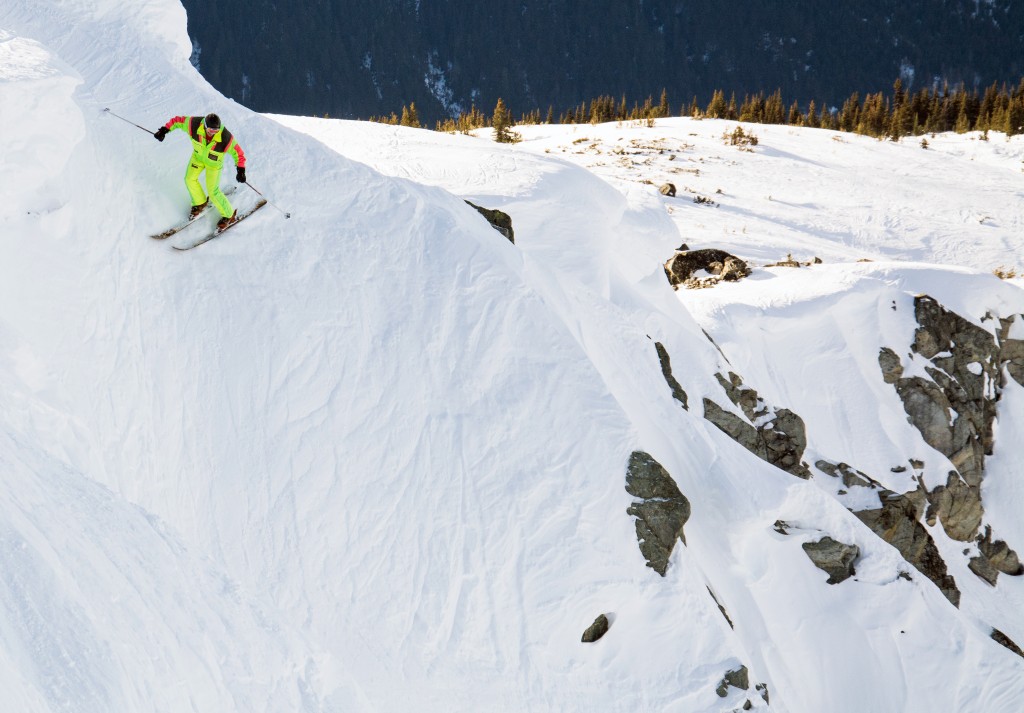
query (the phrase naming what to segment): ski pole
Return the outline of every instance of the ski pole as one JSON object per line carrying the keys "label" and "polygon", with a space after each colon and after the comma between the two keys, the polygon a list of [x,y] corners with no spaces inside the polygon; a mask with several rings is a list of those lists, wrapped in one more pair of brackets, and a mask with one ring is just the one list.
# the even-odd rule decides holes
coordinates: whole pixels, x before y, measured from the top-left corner
{"label": "ski pole", "polygon": [[151,135],[155,133],[121,116],[112,111],[108,108],[104,108],[103,112],[109,113],[114,116],[142,130]]}
{"label": "ski pole", "polygon": [[246,181],[245,184],[264,199],[270,205],[280,212],[282,212],[285,218],[288,219],[291,217],[290,213],[284,211],[272,202],[268,200],[264,194],[263,194],[253,186]]}

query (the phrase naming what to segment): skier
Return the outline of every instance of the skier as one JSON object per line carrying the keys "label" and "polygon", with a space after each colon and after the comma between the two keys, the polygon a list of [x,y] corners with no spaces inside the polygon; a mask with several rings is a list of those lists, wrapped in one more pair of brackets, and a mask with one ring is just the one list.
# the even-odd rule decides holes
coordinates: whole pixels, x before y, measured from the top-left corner
{"label": "skier", "polygon": [[[236,182],[246,183],[245,162],[244,152],[229,130],[223,126],[218,115],[211,113],[204,117],[175,116],[153,134],[161,143],[170,131],[180,129],[188,132],[194,147],[185,176],[185,181],[192,203],[190,218],[194,218],[206,208],[211,200],[222,216],[216,226],[221,232],[237,220],[237,211],[233,208],[220,187],[220,177],[224,162],[224,154],[231,153],[236,166]],[[206,184],[208,196],[200,185],[199,175],[206,170]]]}

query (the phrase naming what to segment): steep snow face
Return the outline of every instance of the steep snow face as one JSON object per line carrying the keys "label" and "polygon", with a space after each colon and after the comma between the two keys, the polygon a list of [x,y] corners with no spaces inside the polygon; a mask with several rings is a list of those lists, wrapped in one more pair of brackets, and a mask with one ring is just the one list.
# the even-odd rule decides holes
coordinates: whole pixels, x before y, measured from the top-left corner
{"label": "steep snow face", "polygon": [[[513,216],[518,245],[530,270],[545,270],[557,254],[559,285],[571,278],[600,291],[605,282],[588,266],[594,256],[560,248],[583,235],[603,236],[593,249],[608,252],[615,286],[608,300],[646,324],[670,346],[676,373],[694,404],[704,397],[726,404],[721,389],[703,378],[714,371],[736,370],[772,404],[791,408],[806,419],[809,443],[805,459],[852,463],[897,493],[916,490],[918,475],[929,488],[942,483],[953,464],[923,443],[892,387],[882,381],[878,358],[880,347],[910,348],[916,326],[912,305],[914,294],[933,294],[950,308],[994,329],[995,317],[1011,317],[1024,311],[1020,288],[969,269],[907,263],[826,264],[812,269],[768,268],[743,283],[702,291],[684,291],[666,301],[660,263],[684,239],[694,247],[725,246],[747,259],[824,256],[827,262],[891,255],[936,262],[958,255],[981,267],[1016,264],[1019,257],[1003,249],[1016,232],[961,220],[964,203],[979,211],[1003,211],[1001,220],[1014,225],[1022,205],[1008,200],[1021,147],[1015,142],[984,143],[977,136],[936,138],[915,167],[934,186],[924,208],[914,170],[905,167],[907,147],[826,132],[754,127],[772,135],[755,154],[722,147],[727,122],[673,120],[653,129],[633,126],[521,127],[526,141],[510,149],[473,137],[439,137],[428,132],[329,120],[275,117],[283,123],[318,137],[328,146],[389,173],[440,186]],[[986,634],[994,627],[1021,639],[1020,581],[1004,577],[996,592],[967,569],[962,545],[948,539],[940,529],[928,528],[965,592],[963,610],[972,627]],[[863,671],[851,678],[849,697],[860,705],[896,706],[914,710],[951,705],[907,680],[868,703],[854,681],[879,672]],[[947,162],[970,161],[983,155],[992,173],[962,188],[953,176],[935,177]],[[714,338],[729,363],[701,355],[700,338],[672,342],[671,335],[690,334],[691,313]],[[877,491],[857,488],[850,494],[826,478],[820,485],[850,508],[878,507]],[[996,457],[990,466],[986,490],[1010,493],[1023,475]],[[997,504],[985,520],[1015,546],[1017,528]],[[811,212],[807,205],[763,199],[760,193],[781,187],[826,210]],[[660,197],[651,182],[686,179],[682,200]],[[691,527],[715,501],[707,482],[702,481]],[[968,241],[948,227],[927,243],[903,238],[959,223]],[[1001,429],[1012,430],[1020,418],[1013,406],[1000,409]],[[551,219],[568,221],[577,228],[569,239],[547,228]],[[803,529],[822,518],[817,510],[802,518],[789,511]],[[717,209],[689,202],[690,195],[714,196]],[[1013,436],[996,443],[996,453],[1015,451]],[[924,459],[922,473],[907,467],[908,458]],[[843,653],[829,670],[851,665]],[[808,161],[818,167],[812,181],[805,174]],[[552,171],[560,175],[557,189],[546,179]],[[597,365],[601,363],[600,349],[587,350]],[[872,661],[890,655],[865,649]],[[817,704],[840,697],[830,689]],[[1004,654],[987,643],[982,647],[998,658]],[[794,213],[802,213],[803,228],[795,229]],[[729,185],[730,191],[709,190],[712,185]],[[599,178],[619,191],[610,195]],[[717,501],[724,511],[738,506]],[[883,232],[865,226],[887,224]],[[1017,385],[1005,386],[1011,398]]]}
{"label": "steep snow face", "polygon": [[[764,683],[776,711],[1009,710],[1024,692],[1024,662],[990,640],[982,614],[959,612],[923,577],[902,578],[909,566],[826,490],[762,463],[701,419],[701,398],[724,399],[714,375],[734,367],[728,323],[721,353],[702,333],[713,323],[669,289],[659,264],[681,240],[674,216],[650,188],[546,155],[543,142],[510,149],[478,139],[329,122],[321,125],[350,157],[218,96],[189,65],[184,13],[175,2],[17,2],[0,8],[0,119],[20,130],[0,158],[0,249],[0,466],[7,498],[0,510],[0,680],[19,710],[489,710],[720,711],[769,705],[753,686]],[[247,150],[250,180],[275,203],[221,238],[183,255],[145,236],[181,218],[189,203],[181,179],[190,148],[180,132],[161,143],[103,110],[107,108],[153,130],[171,115],[219,112]],[[668,470],[694,509],[664,579],[644,566],[624,486],[626,465],[634,450],[646,450]],[[826,534],[859,547],[857,578],[832,587],[801,549]],[[511,246],[462,199],[513,212],[519,244]],[[683,410],[663,375],[654,341],[663,344],[692,409]],[[580,644],[581,632],[601,613],[610,614],[612,629],[597,645]],[[751,688],[716,690],[727,671],[748,669]],[[845,290],[839,277],[830,296],[811,300],[816,310]],[[256,199],[244,186],[232,198],[240,207]],[[772,529],[777,519],[794,525],[789,537]],[[795,296],[814,294],[814,286],[792,286]]]}

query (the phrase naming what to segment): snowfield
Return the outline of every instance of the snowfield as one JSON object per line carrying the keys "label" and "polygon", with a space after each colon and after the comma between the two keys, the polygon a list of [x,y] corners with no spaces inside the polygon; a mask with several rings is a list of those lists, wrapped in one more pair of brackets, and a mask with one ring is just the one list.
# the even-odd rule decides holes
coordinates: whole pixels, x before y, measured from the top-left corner
{"label": "snowfield", "polygon": [[[753,152],[724,145],[736,123],[674,119],[639,125],[521,127],[522,143],[355,122],[255,114],[219,94],[190,66],[185,12],[177,0],[11,0],[0,7],[0,190],[0,626],[0,684],[10,711],[92,713],[116,711],[605,711],[726,712],[744,708],[799,713],[1011,711],[1024,701],[1024,659],[990,638],[993,627],[1024,646],[1024,578],[1002,575],[994,588],[968,570],[964,544],[928,527],[963,596],[959,609],[849,510],[871,504],[819,473],[803,481],[753,456],[703,417],[703,398],[733,409],[714,374],[735,372],[769,404],[794,410],[807,422],[807,461],[845,461],[899,494],[916,488],[911,472],[892,469],[915,457],[928,488],[943,483],[952,463],[926,444],[879,373],[878,349],[891,346],[914,371],[914,296],[923,293],[994,334],[1000,319],[1024,314],[1024,280],[997,280],[993,268],[1024,268],[1023,137],[945,135],[895,144],[817,130],[756,126]],[[182,179],[191,146],[178,131],[161,144],[106,109],[154,130],[172,115],[218,112],[246,150],[249,180],[274,203],[217,240],[184,254],[147,237],[181,219],[189,205]],[[986,461],[984,525],[1024,553],[1024,387],[1009,379],[999,404],[994,451]],[[638,545],[625,468],[635,450],[652,454],[693,507],[664,578],[647,566]],[[661,265],[684,243],[734,252],[755,268],[749,279],[708,289],[673,291]],[[833,586],[801,549],[826,535],[859,548],[855,577]],[[515,245],[490,227],[465,200],[512,215]],[[662,343],[690,406],[682,409],[666,381],[654,342]],[[581,633],[603,612],[612,626],[600,642],[582,644]],[[750,685],[716,687],[744,666]],[[231,199],[241,208],[258,198],[243,186]],[[812,267],[766,267],[789,256]],[[1009,336],[1024,340],[1024,315]]]}

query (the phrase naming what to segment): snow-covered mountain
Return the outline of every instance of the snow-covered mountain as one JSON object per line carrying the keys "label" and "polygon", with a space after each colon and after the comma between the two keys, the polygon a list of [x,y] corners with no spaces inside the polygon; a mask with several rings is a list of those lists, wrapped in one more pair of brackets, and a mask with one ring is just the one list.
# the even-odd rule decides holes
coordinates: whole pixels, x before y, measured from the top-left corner
{"label": "snow-covered mountain", "polygon": [[[753,127],[760,141],[748,151],[722,141],[736,124],[678,119],[647,126],[531,127],[517,146],[396,127],[256,114],[219,96],[190,65],[185,13],[177,0],[13,0],[0,7],[0,187],[0,635],[0,679],[9,711],[733,711],[1016,711],[1024,696],[1024,576],[1014,576],[1023,542],[1024,290],[990,271],[1023,265],[1020,137],[936,136],[924,147],[786,127]],[[106,109],[153,129],[175,114],[219,113],[247,151],[249,180],[274,203],[217,240],[182,254],[147,236],[179,220],[189,205],[182,179],[190,146],[177,131],[161,144]],[[720,249],[745,260],[752,274],[702,290],[672,289],[664,263],[700,257],[697,248]],[[464,201],[511,215],[514,245]],[[610,627],[596,643],[580,637],[601,614]],[[251,205],[257,196],[243,186],[232,200]]]}

